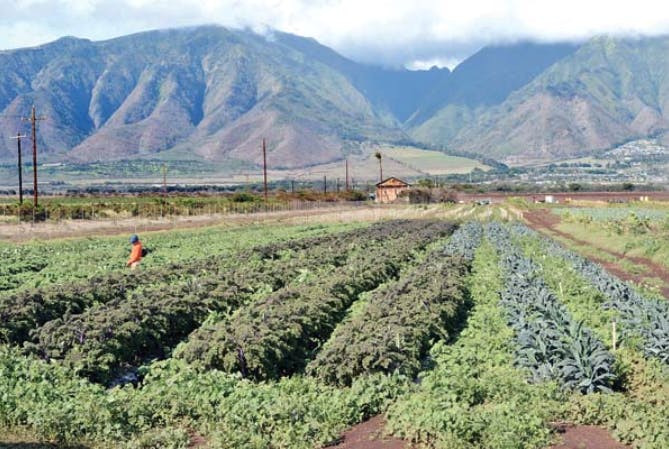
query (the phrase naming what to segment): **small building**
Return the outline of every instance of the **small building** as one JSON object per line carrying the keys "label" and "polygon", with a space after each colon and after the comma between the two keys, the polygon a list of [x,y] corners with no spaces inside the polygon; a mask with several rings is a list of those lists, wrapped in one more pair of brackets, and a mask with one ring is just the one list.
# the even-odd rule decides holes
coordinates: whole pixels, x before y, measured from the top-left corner
{"label": "small building", "polygon": [[395,177],[390,177],[376,184],[376,189],[375,202],[380,203],[390,203],[396,201],[400,194],[410,188],[411,185]]}

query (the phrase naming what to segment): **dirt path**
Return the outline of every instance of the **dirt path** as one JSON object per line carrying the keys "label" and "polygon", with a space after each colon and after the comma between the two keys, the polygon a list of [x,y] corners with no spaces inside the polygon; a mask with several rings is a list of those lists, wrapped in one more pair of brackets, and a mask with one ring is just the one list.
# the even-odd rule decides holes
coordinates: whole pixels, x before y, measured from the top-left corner
{"label": "dirt path", "polygon": [[343,434],[341,441],[334,445],[328,446],[328,448],[339,449],[415,449],[406,441],[393,438],[385,438],[382,433],[385,423],[384,418],[379,415],[358,425],[353,427]]}
{"label": "dirt path", "polygon": [[640,257],[631,257],[593,244],[585,240],[579,239],[568,233],[557,229],[561,219],[547,210],[541,210],[526,212],[523,215],[529,226],[538,231],[550,235],[556,235],[566,239],[578,245],[589,246],[597,250],[616,258],[620,260],[625,259],[637,265],[642,266],[645,270],[644,275],[634,274],[630,273],[617,263],[591,256],[586,257],[601,265],[608,271],[624,280],[641,284],[645,283],[645,279],[649,277],[657,278],[662,280],[664,285],[661,289],[661,293],[665,298],[669,298],[669,269],[662,266],[648,259]]}
{"label": "dirt path", "polygon": [[610,435],[608,431],[602,428],[593,426],[587,426],[567,424],[561,424],[555,427],[557,431],[560,435],[562,442],[549,448],[552,449],[630,449],[621,443],[614,440]]}

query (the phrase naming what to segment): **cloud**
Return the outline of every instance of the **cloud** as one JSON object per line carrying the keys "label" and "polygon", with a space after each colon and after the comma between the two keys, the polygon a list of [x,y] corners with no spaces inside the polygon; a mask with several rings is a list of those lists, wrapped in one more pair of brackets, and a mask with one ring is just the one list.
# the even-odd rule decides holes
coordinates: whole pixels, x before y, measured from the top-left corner
{"label": "cloud", "polygon": [[185,26],[207,23],[217,23],[232,27],[250,27],[259,31],[270,27],[300,35],[313,37],[343,54],[360,61],[419,67],[433,62],[451,65],[485,45],[527,40],[546,41],[583,40],[597,34],[630,35],[652,35],[669,33],[669,14],[663,0],[637,0],[633,2],[615,2],[600,0],[563,0],[559,1],[523,0],[402,0],[77,0],[0,0],[0,9],[5,12],[0,19],[0,49],[40,44],[64,35],[73,35],[98,40],[149,29]]}

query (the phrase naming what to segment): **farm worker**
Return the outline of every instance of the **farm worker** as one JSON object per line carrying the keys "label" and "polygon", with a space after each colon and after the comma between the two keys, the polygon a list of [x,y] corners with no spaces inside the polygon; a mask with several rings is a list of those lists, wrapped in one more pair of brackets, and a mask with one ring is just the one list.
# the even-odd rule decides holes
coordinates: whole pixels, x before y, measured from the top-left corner
{"label": "farm worker", "polygon": [[138,265],[141,260],[142,256],[142,245],[137,235],[132,235],[130,238],[130,242],[132,245],[132,250],[129,258],[127,264],[130,268],[134,270]]}

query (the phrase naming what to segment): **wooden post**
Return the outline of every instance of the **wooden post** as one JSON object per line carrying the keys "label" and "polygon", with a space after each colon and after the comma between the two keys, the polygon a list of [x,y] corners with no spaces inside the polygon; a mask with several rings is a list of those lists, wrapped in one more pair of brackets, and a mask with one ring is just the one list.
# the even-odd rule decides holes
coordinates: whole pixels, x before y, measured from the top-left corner
{"label": "wooden post", "polygon": [[164,162],[162,166],[163,178],[163,196],[166,197],[167,197],[167,166]]}
{"label": "wooden post", "polygon": [[33,211],[33,222],[35,218],[35,210],[38,205],[38,199],[37,176],[37,149],[36,130],[36,126],[37,122],[41,120],[45,120],[45,117],[36,117],[36,109],[33,104],[31,112],[31,117],[23,120],[30,121],[32,126],[33,160],[33,194],[34,198]]}
{"label": "wooden post", "polygon": [[346,159],[345,162],[345,188],[347,192],[350,190],[349,185],[349,168],[348,159]]}
{"label": "wooden post", "polygon": [[[19,134],[18,131],[16,137],[11,138],[17,140],[17,146],[18,166],[18,170],[19,192],[19,204],[22,205],[23,203],[22,177],[22,154],[21,139],[28,136]],[[20,216],[20,211],[19,214]]]}
{"label": "wooden post", "polygon": [[263,163],[263,168],[264,190],[264,200],[266,204],[268,199],[267,178],[267,171],[266,150],[266,141],[264,137],[262,141]]}

